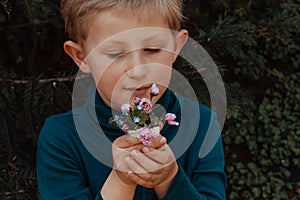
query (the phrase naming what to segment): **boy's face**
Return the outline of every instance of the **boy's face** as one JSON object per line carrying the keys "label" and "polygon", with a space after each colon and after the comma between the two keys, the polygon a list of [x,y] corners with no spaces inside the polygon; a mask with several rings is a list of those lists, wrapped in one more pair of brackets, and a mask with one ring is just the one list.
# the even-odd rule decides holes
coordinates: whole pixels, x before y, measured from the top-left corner
{"label": "boy's face", "polygon": [[123,103],[132,103],[133,97],[141,97],[150,98],[150,90],[152,83],[156,83],[160,91],[158,96],[153,98],[152,103],[155,104],[165,91],[171,77],[173,63],[176,59],[178,53],[185,42],[187,37],[187,32],[183,29],[180,36],[177,36],[178,33],[174,34],[169,28],[168,24],[158,17],[145,20],[136,18],[123,14],[114,15],[108,11],[104,11],[94,17],[90,27],[88,35],[81,48],[83,60],[79,67],[85,72],[91,73],[96,83],[98,92],[105,104],[118,110]]}

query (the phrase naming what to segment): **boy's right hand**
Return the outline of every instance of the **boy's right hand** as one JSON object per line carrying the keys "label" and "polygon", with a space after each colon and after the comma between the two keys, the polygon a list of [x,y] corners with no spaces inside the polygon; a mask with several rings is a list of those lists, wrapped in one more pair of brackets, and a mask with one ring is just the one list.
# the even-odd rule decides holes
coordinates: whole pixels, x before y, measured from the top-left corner
{"label": "boy's right hand", "polygon": [[[133,150],[142,151],[143,147],[145,147],[140,140],[136,137],[131,136],[128,134],[124,134],[126,135],[121,136],[115,140],[112,144],[112,152],[114,164],[114,170],[115,170],[118,177],[124,184],[129,185],[135,184],[134,182],[129,179],[128,174],[129,169],[126,160],[130,157]],[[161,147],[165,144],[166,144],[166,139],[162,136],[160,135],[152,141],[151,146],[152,148],[157,149]]]}

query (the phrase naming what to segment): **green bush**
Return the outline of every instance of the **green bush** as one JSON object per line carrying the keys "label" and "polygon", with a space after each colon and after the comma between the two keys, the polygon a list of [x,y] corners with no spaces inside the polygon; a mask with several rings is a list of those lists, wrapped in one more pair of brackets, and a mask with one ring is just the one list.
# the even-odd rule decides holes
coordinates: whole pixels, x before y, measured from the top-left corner
{"label": "green bush", "polygon": [[275,86],[267,90],[262,102],[257,109],[253,104],[245,101],[235,110],[231,120],[228,122],[224,137],[224,141],[228,160],[227,169],[229,182],[228,197],[232,199],[298,199],[300,182],[299,178],[300,170],[300,164],[299,160],[300,154],[300,104],[300,73],[285,77],[281,75]]}

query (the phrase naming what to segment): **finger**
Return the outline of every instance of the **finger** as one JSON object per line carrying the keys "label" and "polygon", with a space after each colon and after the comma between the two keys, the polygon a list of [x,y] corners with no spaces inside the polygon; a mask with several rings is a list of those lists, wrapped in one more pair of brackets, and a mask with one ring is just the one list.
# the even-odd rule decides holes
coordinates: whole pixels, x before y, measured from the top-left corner
{"label": "finger", "polygon": [[140,151],[145,147],[144,144],[141,143],[127,148],[125,148],[125,149],[130,152],[134,150]]}
{"label": "finger", "polygon": [[150,146],[151,147],[156,149],[161,147],[163,145],[167,143],[167,142],[166,138],[161,135],[159,135],[159,136],[153,139]]}
{"label": "finger", "polygon": [[116,169],[116,170],[121,172],[126,173],[129,171],[129,168],[127,164],[123,161],[116,161],[118,162],[114,162],[114,169]]}
{"label": "finger", "polygon": [[113,169],[118,179],[118,180],[127,185],[131,185],[135,183],[128,177],[128,171],[125,172],[119,171],[115,169]]}
{"label": "finger", "polygon": [[151,152],[160,150],[161,151],[165,151],[166,145],[168,144],[164,143],[166,144],[163,144],[157,148],[153,148],[152,146],[143,146],[142,151],[144,153],[150,153]]}
{"label": "finger", "polygon": [[112,148],[112,152],[114,164],[118,166],[118,163],[123,162],[126,157],[130,156],[132,151],[134,150],[141,151],[141,149],[145,146],[142,144],[137,144],[139,145],[135,145],[128,148],[120,148],[116,146],[113,146]]}
{"label": "finger", "polygon": [[135,160],[129,156],[130,157],[126,157],[125,160],[125,162],[127,165],[130,171],[131,171],[136,174],[140,174],[145,173],[148,171],[145,169],[140,165]]}
{"label": "finger", "polygon": [[121,148],[117,146],[114,145],[112,148],[112,152],[113,156],[114,159],[123,160],[124,160],[124,158],[130,155],[133,150],[141,151],[144,146],[143,144],[137,144],[139,145],[135,145],[127,148]]}
{"label": "finger", "polygon": [[159,178],[155,175],[149,174],[148,173],[144,174],[136,174],[131,171],[129,171],[128,174],[128,178],[133,182],[134,182],[139,185],[143,186],[147,188],[152,188],[156,185],[157,185],[161,182]]}
{"label": "finger", "polygon": [[173,153],[169,146],[166,144],[164,145],[158,149],[154,149],[150,147],[144,147],[142,150],[142,151],[146,156],[150,158],[156,162],[160,163],[158,164],[163,164],[164,166],[169,164],[176,160]]}
{"label": "finger", "polygon": [[120,148],[126,148],[134,145],[141,144],[141,141],[136,137],[130,136],[129,134],[125,134],[125,135],[119,137],[113,142],[113,146],[116,146]]}
{"label": "finger", "polygon": [[131,153],[132,158],[142,167],[148,172],[151,172],[156,171],[162,168],[163,166],[160,164],[156,162],[144,154],[136,150],[133,150]]}

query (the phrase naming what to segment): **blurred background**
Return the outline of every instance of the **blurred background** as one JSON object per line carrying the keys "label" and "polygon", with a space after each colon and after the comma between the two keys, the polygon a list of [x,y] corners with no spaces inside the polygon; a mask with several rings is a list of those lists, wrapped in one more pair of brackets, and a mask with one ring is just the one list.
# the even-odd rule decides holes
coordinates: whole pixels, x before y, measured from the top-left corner
{"label": "blurred background", "polygon": [[[190,31],[190,36],[201,44],[208,52],[218,66],[225,84],[228,104],[225,126],[222,133],[226,157],[226,170],[228,177],[227,199],[242,199],[300,199],[300,50],[300,0],[217,0],[213,1],[197,0],[185,0],[184,11],[187,19],[182,26]],[[0,0],[0,199],[39,199],[35,169],[36,149],[39,132],[46,117],[56,113],[64,112],[70,109],[72,88],[77,68],[63,51],[63,43],[67,38],[59,9],[60,0]],[[201,101],[209,106],[209,97],[206,93],[202,78],[189,64],[179,59],[176,63],[177,69],[189,80]]]}

